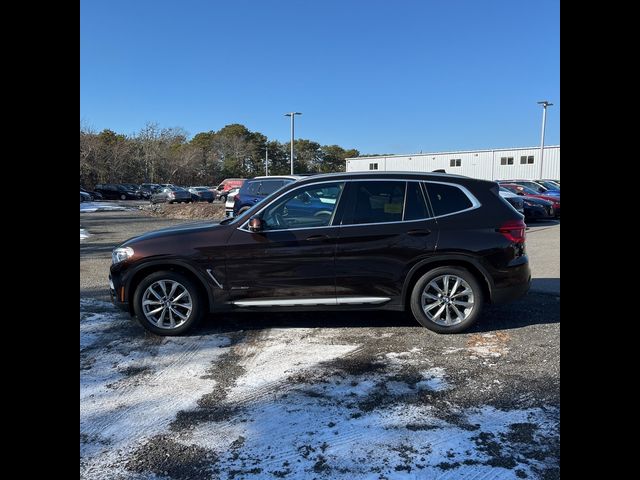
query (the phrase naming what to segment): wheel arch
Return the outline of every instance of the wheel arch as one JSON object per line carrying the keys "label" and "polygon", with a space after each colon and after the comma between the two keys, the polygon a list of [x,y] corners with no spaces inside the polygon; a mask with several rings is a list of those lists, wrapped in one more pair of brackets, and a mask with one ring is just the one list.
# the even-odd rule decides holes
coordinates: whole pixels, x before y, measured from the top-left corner
{"label": "wheel arch", "polygon": [[146,263],[137,268],[132,274],[125,288],[126,296],[129,300],[128,305],[130,314],[134,316],[134,306],[133,297],[136,289],[143,279],[154,272],[166,270],[180,273],[191,279],[199,290],[203,298],[207,303],[205,306],[207,311],[211,312],[214,302],[214,298],[211,289],[207,287],[207,282],[203,275],[190,265],[179,260],[158,260]]}
{"label": "wheel arch", "polygon": [[491,277],[485,269],[478,262],[471,258],[460,255],[449,255],[447,256],[440,256],[436,259],[427,259],[420,262],[413,266],[407,275],[403,286],[402,295],[402,305],[406,308],[409,304],[413,287],[422,276],[429,271],[439,267],[448,266],[455,266],[465,268],[474,276],[481,286],[484,295],[487,302],[491,302],[492,298],[493,283]]}

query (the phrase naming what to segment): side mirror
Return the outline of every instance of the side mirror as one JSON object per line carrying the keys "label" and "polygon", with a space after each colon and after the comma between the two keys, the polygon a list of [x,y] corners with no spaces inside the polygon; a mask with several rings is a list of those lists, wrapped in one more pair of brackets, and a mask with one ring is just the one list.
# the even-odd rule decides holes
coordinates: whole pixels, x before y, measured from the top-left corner
{"label": "side mirror", "polygon": [[259,232],[263,230],[264,226],[262,219],[259,217],[255,216],[250,219],[248,224],[250,232]]}

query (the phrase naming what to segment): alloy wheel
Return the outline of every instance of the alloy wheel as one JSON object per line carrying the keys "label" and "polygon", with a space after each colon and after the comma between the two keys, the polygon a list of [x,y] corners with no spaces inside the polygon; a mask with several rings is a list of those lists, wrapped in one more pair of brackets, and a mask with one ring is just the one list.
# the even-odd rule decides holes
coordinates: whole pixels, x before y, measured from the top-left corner
{"label": "alloy wheel", "polygon": [[422,293],[422,308],[428,319],[442,326],[451,326],[459,324],[469,317],[473,311],[475,304],[473,291],[470,285],[462,278],[456,275],[450,274],[445,274],[434,278],[427,284]]}
{"label": "alloy wheel", "polygon": [[185,286],[176,281],[167,279],[157,281],[148,286],[143,295],[142,300],[142,306],[143,312],[147,320],[156,327],[164,329],[174,329],[179,327],[185,323],[189,318],[193,309],[193,305],[191,296]]}

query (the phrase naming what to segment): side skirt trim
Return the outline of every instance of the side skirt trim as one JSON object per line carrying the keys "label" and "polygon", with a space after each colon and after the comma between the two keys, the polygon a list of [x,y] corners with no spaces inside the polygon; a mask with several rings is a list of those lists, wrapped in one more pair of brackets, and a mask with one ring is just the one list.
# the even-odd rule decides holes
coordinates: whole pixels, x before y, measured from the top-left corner
{"label": "side skirt trim", "polygon": [[339,305],[375,304],[381,304],[389,301],[390,297],[341,297],[339,298],[318,298],[296,299],[279,299],[257,300],[242,300],[230,302],[234,305],[240,307],[260,307],[283,306],[294,306]]}

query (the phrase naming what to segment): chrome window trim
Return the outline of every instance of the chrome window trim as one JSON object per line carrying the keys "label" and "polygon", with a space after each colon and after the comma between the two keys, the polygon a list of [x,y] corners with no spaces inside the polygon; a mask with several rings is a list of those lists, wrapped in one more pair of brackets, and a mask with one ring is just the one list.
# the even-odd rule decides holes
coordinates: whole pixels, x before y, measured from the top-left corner
{"label": "chrome window trim", "polygon": [[[472,206],[463,210],[461,210],[446,214],[432,217],[436,219],[450,216],[474,210],[482,206],[481,202],[465,187],[461,185],[448,182],[435,181],[427,180],[423,180],[423,183],[441,184],[455,187],[461,190],[467,197],[471,202]],[[427,185],[426,192],[429,197],[429,190]],[[431,204],[434,215],[435,214],[435,210]],[[430,202],[430,196],[429,199]]]}
{"label": "chrome window trim", "polygon": [[[301,188],[315,185],[319,185],[331,183],[345,183],[345,188],[347,182],[378,181],[393,181],[416,182],[426,184],[430,183],[441,184],[455,187],[461,190],[472,203],[472,207],[462,210],[439,216],[431,216],[420,219],[404,221],[370,223],[362,224],[348,224],[334,225],[330,224],[326,226],[293,228],[278,230],[273,230],[273,232],[278,232],[338,227],[351,227],[377,225],[383,225],[416,222],[441,218],[462,213],[476,209],[482,206],[481,202],[465,187],[455,183],[439,181],[419,179],[405,179],[383,178],[370,179],[366,178],[358,178],[356,179],[326,180],[304,184],[289,190],[286,194],[293,192]],[[254,216],[260,214],[282,196],[282,194],[269,202],[256,212]],[[247,219],[244,223],[235,229],[250,233],[254,233],[246,228],[250,219]],[[424,190],[423,193],[427,206],[431,206],[431,211],[435,213],[428,197],[428,187],[426,191],[426,197]],[[334,212],[334,218],[339,203],[339,199],[336,203],[336,208]],[[345,189],[343,187],[340,198]],[[405,193],[405,202],[406,200],[406,191]]]}

